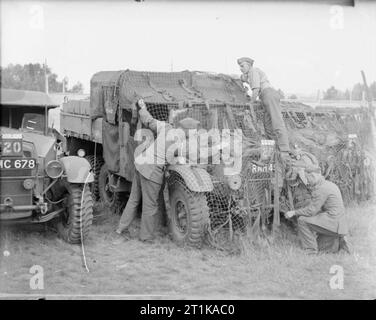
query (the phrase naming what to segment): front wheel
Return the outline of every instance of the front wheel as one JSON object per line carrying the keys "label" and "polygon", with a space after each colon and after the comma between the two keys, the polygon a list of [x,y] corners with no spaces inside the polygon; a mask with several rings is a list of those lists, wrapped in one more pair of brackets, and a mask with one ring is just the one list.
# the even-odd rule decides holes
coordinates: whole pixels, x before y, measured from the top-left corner
{"label": "front wheel", "polygon": [[93,201],[90,189],[88,185],[80,184],[68,184],[67,189],[68,192],[66,197],[66,211],[62,214],[58,223],[58,231],[61,237],[68,243],[77,244],[83,242],[83,240],[87,238],[91,228],[93,217]]}
{"label": "front wheel", "polygon": [[209,210],[206,201],[206,197],[204,193],[193,192],[185,185],[184,181],[175,180],[169,187],[169,193],[171,213],[170,212],[169,230],[172,237],[175,242],[180,245],[188,245],[197,247],[201,247],[204,236],[205,227],[209,219]]}

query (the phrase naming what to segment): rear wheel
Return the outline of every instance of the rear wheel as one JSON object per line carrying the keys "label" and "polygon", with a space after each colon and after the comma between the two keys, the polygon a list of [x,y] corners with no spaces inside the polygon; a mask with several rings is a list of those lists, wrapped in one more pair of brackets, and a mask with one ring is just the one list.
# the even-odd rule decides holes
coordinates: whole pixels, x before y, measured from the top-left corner
{"label": "rear wheel", "polygon": [[110,172],[109,172],[106,164],[102,164],[98,178],[98,182],[99,192],[100,199],[104,205],[110,208],[111,212],[118,214],[120,214],[124,208],[126,203],[127,197],[127,192],[114,192],[110,184]]}
{"label": "rear wheel", "polygon": [[204,193],[199,193],[190,191],[185,184],[184,181],[180,181],[176,180],[173,184],[169,186],[171,214],[169,224],[169,230],[174,241],[180,245],[189,245],[199,247],[201,247],[204,236],[205,227],[209,219],[209,210],[206,201],[206,197]]}
{"label": "rear wheel", "polygon": [[69,243],[76,244],[81,243],[89,234],[93,218],[93,203],[91,191],[87,185],[79,184],[68,184],[67,188],[68,194],[67,192],[66,211],[61,216],[57,226],[60,236]]}

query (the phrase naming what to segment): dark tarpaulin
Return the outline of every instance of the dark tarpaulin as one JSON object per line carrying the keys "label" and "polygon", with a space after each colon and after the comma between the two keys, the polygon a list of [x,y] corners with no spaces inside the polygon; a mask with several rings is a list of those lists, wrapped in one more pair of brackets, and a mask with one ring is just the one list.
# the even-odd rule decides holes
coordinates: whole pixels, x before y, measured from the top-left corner
{"label": "dark tarpaulin", "polygon": [[100,72],[94,75],[91,80],[91,113],[92,117],[102,116],[111,123],[115,123],[115,117],[118,106],[128,109],[141,97],[148,103],[169,103],[174,104],[193,103],[218,103],[243,105],[248,103],[248,101],[241,84],[240,80],[233,79],[228,75],[186,71],[178,72],[148,72],[126,70],[122,71],[108,71]]}
{"label": "dark tarpaulin", "polygon": [[120,158],[119,135],[119,130],[118,126],[109,123],[103,120],[102,134],[102,138],[103,154],[105,162],[108,167],[109,171],[115,172],[119,172],[120,168]]}
{"label": "dark tarpaulin", "polygon": [[104,94],[103,90],[110,87],[114,88],[117,84],[120,76],[124,71],[104,71],[96,73],[91,79],[90,86],[90,102],[91,118],[104,117],[106,121],[106,115],[104,101]]}

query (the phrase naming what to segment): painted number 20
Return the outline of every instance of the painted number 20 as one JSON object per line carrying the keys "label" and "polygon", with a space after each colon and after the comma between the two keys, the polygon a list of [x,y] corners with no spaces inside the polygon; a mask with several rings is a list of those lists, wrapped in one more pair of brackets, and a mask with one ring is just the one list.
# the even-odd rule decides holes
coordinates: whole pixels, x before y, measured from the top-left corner
{"label": "painted number 20", "polygon": [[21,151],[21,142],[18,142],[18,141],[11,143],[13,142],[6,141],[8,142],[4,142],[4,145],[3,154],[20,153]]}

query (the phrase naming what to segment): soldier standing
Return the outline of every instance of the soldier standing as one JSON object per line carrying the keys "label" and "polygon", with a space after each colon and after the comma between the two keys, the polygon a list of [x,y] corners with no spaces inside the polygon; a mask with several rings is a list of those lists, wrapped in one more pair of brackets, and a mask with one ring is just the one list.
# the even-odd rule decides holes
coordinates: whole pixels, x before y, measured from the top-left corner
{"label": "soldier standing", "polygon": [[349,249],[345,237],[348,232],[348,226],[345,217],[345,213],[343,201],[340,190],[337,185],[330,181],[324,179],[321,174],[314,172],[305,173],[303,169],[299,174],[300,178],[307,186],[311,190],[312,196],[311,203],[307,206],[303,208],[285,213],[285,217],[289,219],[296,215],[298,223],[298,234],[303,248],[310,254],[317,254],[319,250],[330,252],[332,253],[340,251],[342,249],[349,253]]}
{"label": "soldier standing", "polygon": [[241,77],[244,87],[251,91],[249,94],[252,103],[256,101],[258,97],[259,97],[265,110],[264,121],[265,132],[268,139],[277,140],[277,144],[281,153],[282,158],[285,160],[289,160],[289,142],[286,128],[283,119],[280,104],[280,95],[270,84],[268,79],[263,71],[258,68],[253,67],[254,60],[248,57],[244,57],[237,60],[242,73]]}
{"label": "soldier standing", "polygon": [[[154,119],[147,110],[144,102],[141,98],[138,103],[140,120],[142,124],[158,135],[153,143],[147,147],[145,154],[152,155],[152,158],[142,164],[137,155],[135,157],[135,176],[132,183],[131,192],[126,206],[121,217],[118,227],[115,232],[119,235],[128,228],[136,216],[138,206],[142,200],[142,210],[140,236],[140,240],[150,242],[154,239],[156,228],[158,224],[158,212],[159,208],[158,203],[159,196],[164,179],[164,174],[167,161],[166,151],[170,145],[176,142],[165,139],[169,130],[173,129],[172,125],[166,122]],[[180,128],[187,134],[188,130],[197,129],[200,122],[191,118],[185,118],[179,122]]]}

